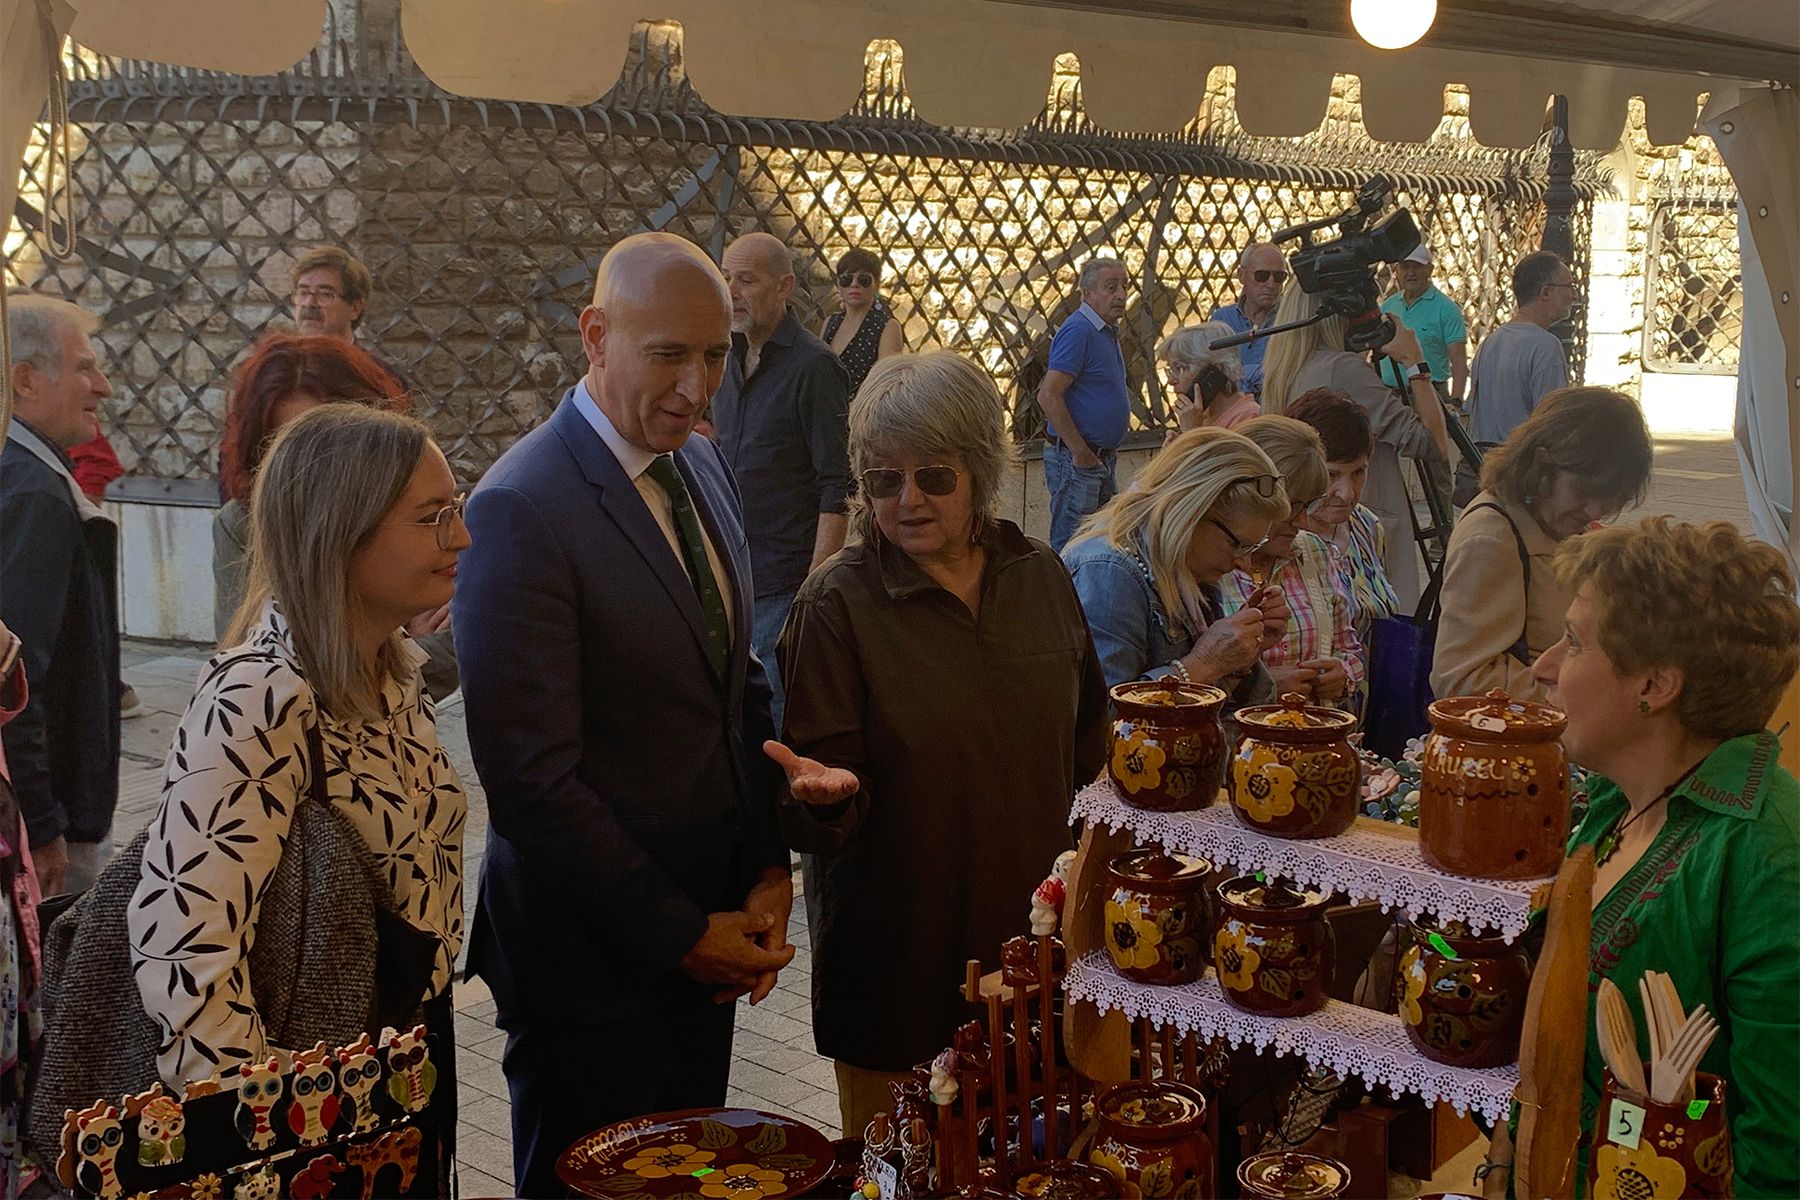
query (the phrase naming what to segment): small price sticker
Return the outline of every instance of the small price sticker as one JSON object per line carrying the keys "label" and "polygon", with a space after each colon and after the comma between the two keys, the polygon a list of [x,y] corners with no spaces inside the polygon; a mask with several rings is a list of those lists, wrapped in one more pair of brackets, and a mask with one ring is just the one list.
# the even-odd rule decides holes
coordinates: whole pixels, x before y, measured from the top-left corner
{"label": "small price sticker", "polygon": [[1646,1113],[1643,1108],[1616,1097],[1610,1109],[1607,1127],[1607,1140],[1634,1151],[1639,1145]]}
{"label": "small price sticker", "polygon": [[1710,1101],[1703,1099],[1696,1099],[1688,1103],[1686,1111],[1688,1118],[1696,1120],[1702,1118],[1709,1107]]}
{"label": "small price sticker", "polygon": [[1459,956],[1439,932],[1434,931],[1429,934],[1427,939],[1432,948],[1437,951],[1439,955],[1450,961],[1459,961]]}

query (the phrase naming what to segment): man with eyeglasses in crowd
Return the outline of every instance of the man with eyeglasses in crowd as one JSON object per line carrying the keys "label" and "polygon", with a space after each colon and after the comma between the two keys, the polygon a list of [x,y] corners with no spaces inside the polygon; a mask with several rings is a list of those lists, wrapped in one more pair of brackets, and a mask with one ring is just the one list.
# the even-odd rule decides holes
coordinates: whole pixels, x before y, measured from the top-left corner
{"label": "man with eyeglasses in crowd", "polygon": [[[1246,249],[1240,259],[1237,274],[1240,286],[1238,303],[1215,309],[1208,319],[1225,323],[1239,334],[1266,327],[1272,322],[1284,286],[1289,276],[1286,262],[1278,247],[1267,243],[1254,243]],[[1242,390],[1260,399],[1264,362],[1269,340],[1264,337],[1242,345],[1237,349],[1242,368]]]}
{"label": "man with eyeglasses in crowd", "polygon": [[[364,315],[368,299],[373,289],[373,276],[367,266],[338,246],[322,245],[306,253],[294,265],[292,294],[297,332],[302,334],[330,337],[356,345],[356,329]],[[409,379],[388,361],[365,345],[359,347],[366,352],[404,388],[410,388]]]}
{"label": "man with eyeglasses in crowd", "polygon": [[1552,251],[1539,251],[1522,257],[1513,271],[1512,286],[1517,306],[1513,318],[1484,337],[1473,366],[1473,389],[1469,401],[1472,437],[1478,444],[1499,445],[1533,412],[1544,395],[1568,385],[1567,350],[1551,328],[1570,317],[1575,299],[1572,273],[1566,261]]}

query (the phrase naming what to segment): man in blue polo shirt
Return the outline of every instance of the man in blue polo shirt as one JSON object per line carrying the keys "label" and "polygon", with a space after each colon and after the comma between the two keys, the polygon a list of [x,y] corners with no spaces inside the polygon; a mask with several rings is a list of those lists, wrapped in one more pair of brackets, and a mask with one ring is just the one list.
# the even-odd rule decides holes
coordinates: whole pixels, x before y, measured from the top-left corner
{"label": "man in blue polo shirt", "polygon": [[[1460,307],[1431,283],[1433,260],[1431,251],[1422,241],[1418,247],[1394,266],[1400,287],[1381,304],[1381,309],[1414,331],[1429,369],[1435,389],[1446,403],[1460,409],[1465,396],[1469,374],[1466,321]],[[1404,389],[1395,363],[1383,359],[1382,370],[1390,385]]]}
{"label": "man in blue polo shirt", "polygon": [[[1272,323],[1282,290],[1289,276],[1287,263],[1279,248],[1269,243],[1253,243],[1244,250],[1238,265],[1239,296],[1237,303],[1216,308],[1207,320],[1224,322],[1239,334],[1266,327]],[[1260,398],[1265,357],[1269,339],[1260,338],[1239,346],[1238,353],[1242,371],[1241,387],[1245,392]]]}
{"label": "man in blue polo shirt", "polygon": [[1130,402],[1125,366],[1119,343],[1118,324],[1127,310],[1127,277],[1123,265],[1113,258],[1090,258],[1078,275],[1083,303],[1058,329],[1051,346],[1047,371],[1036,397],[1046,421],[1043,467],[1050,498],[1050,544],[1059,554],[1082,520],[1105,504],[1116,492],[1116,452],[1128,428]]}

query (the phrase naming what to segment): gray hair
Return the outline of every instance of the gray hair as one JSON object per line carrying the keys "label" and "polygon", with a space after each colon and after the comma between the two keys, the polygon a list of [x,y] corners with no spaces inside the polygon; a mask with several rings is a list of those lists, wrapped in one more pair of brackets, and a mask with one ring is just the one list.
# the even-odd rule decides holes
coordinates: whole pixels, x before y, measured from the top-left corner
{"label": "gray hair", "polygon": [[1102,272],[1114,269],[1124,272],[1124,265],[1118,259],[1109,257],[1093,257],[1086,260],[1081,267],[1078,278],[1079,289],[1084,292],[1091,289],[1097,282]]}
{"label": "gray hair", "polygon": [[1242,381],[1242,366],[1238,347],[1213,350],[1213,342],[1235,335],[1236,331],[1222,321],[1212,321],[1201,324],[1185,326],[1162,340],[1155,349],[1158,360],[1181,362],[1198,368],[1210,363],[1220,367],[1235,386]]}
{"label": "gray hair", "polygon": [[9,293],[7,297],[7,333],[10,345],[10,366],[25,361],[54,380],[59,379],[63,366],[63,338],[70,330],[87,337],[99,329],[100,321],[94,314],[64,299],[32,293]]}
{"label": "gray hair", "polygon": [[271,596],[279,603],[304,674],[323,709],[339,720],[378,718],[383,677],[406,680],[405,659],[398,630],[381,649],[377,671],[371,674],[359,659],[352,622],[356,603],[349,580],[351,557],[405,493],[431,441],[426,425],[409,416],[354,404],[324,404],[286,423],[276,436],[257,475],[251,500],[250,574],[248,588],[221,645],[232,646],[247,637]]}
{"label": "gray hair", "polygon": [[[924,353],[901,353],[878,360],[859,389],[849,417],[849,452],[853,475],[859,479],[875,457],[907,452],[929,457],[961,459],[970,474],[974,517],[985,522],[995,519],[1002,480],[1016,452],[1005,427],[1005,404],[990,377],[972,361],[949,350]],[[859,491],[852,503],[851,523],[866,543],[873,543],[876,533],[872,507]]]}

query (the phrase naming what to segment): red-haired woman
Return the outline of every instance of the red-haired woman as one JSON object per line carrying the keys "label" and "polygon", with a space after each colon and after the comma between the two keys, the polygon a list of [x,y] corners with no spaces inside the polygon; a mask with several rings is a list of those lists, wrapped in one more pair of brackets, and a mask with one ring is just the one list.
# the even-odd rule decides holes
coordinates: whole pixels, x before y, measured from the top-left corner
{"label": "red-haired woman", "polygon": [[[228,399],[221,459],[222,489],[225,501],[215,517],[213,536],[213,572],[215,584],[215,631],[222,638],[244,598],[248,578],[249,502],[253,482],[267,447],[279,429],[298,415],[328,401],[357,403],[403,413],[410,411],[410,401],[399,381],[370,355],[353,345],[327,336],[272,334],[261,340],[236,372]],[[449,607],[421,616],[406,629],[431,658],[424,668],[426,688],[439,700],[457,687],[457,673],[449,629]]]}

